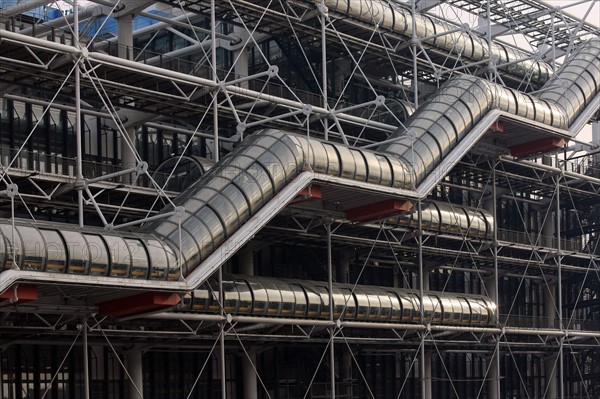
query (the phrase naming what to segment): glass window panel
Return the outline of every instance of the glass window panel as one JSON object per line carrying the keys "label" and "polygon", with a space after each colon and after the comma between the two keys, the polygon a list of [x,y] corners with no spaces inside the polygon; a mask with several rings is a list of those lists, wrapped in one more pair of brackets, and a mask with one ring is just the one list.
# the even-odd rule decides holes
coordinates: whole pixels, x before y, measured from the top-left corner
{"label": "glass window panel", "polygon": [[252,293],[249,286],[245,281],[237,280],[236,282],[236,286],[239,293],[239,301],[238,313],[251,313],[252,309]]}
{"label": "glass window panel", "polygon": [[484,300],[477,300],[478,305],[479,304],[481,316],[481,325],[485,325],[489,324],[489,311],[486,304]]}
{"label": "glass window panel", "polygon": [[413,307],[413,303],[409,297],[404,294],[400,294],[399,296],[401,301],[402,309],[402,321],[411,321],[412,319]]}
{"label": "glass window panel", "polygon": [[458,298],[462,306],[462,320],[461,318],[462,323],[466,324],[470,323],[471,319],[471,310],[467,300],[464,298]]}
{"label": "glass window panel", "polygon": [[89,252],[91,261],[90,268],[90,274],[95,275],[102,275],[106,276],[108,274],[109,264],[109,258],[108,253],[105,242],[100,236],[94,235],[84,234],[85,238],[88,243]]}
{"label": "glass window panel", "polygon": [[208,301],[208,311],[215,312],[221,309],[220,301],[220,297],[218,287],[218,283],[216,279],[210,278],[207,283],[209,296]]}
{"label": "glass window panel", "polygon": [[388,292],[390,300],[391,308],[391,313],[390,317],[392,321],[400,321],[402,316],[402,310],[400,301],[396,293],[392,292]]}
{"label": "glass window panel", "polygon": [[138,239],[133,239],[127,238],[125,240],[128,246],[131,256],[131,270],[130,277],[140,279],[146,279],[148,276],[148,270],[149,266],[148,255],[144,246],[142,242]]}
{"label": "glass window panel", "polygon": [[254,298],[252,313],[254,315],[258,315],[265,314],[266,312],[268,300],[267,293],[265,289],[261,283],[254,281],[248,283],[252,291]]}
{"label": "glass window panel", "polygon": [[453,311],[452,322],[455,323],[459,323],[462,319],[462,306],[460,302],[457,298],[452,298]]}
{"label": "glass window panel", "polygon": [[364,291],[367,295],[369,302],[369,311],[368,318],[371,320],[378,320],[380,316],[381,306],[379,296],[375,290],[370,288],[365,288]]}
{"label": "glass window panel", "polygon": [[277,287],[279,288],[281,297],[281,316],[289,316],[294,314],[295,298],[294,292],[289,285],[285,282],[281,281],[277,281]]}
{"label": "glass window panel", "polygon": [[[223,190],[223,195],[227,197],[235,205],[237,214],[238,214],[241,221],[245,220],[249,216],[249,212],[248,203],[245,197],[239,188],[236,185],[232,184]],[[239,224],[235,224],[235,226],[229,226],[228,230],[231,234],[231,230],[237,228]]]}
{"label": "glass window panel", "polygon": [[453,314],[452,304],[450,299],[446,297],[442,297],[441,299],[442,313],[443,311],[442,321],[445,323],[451,322]]}
{"label": "glass window panel", "polygon": [[354,319],[356,316],[356,301],[349,288],[341,288],[340,290],[343,296],[345,307],[343,317],[347,319]]}
{"label": "glass window panel", "polygon": [[6,245],[5,240],[2,234],[0,234],[0,269],[4,267],[5,259],[6,259],[6,255],[7,249],[6,251],[7,246]]}
{"label": "glass window panel", "polygon": [[25,226],[15,226],[22,239],[24,256],[20,266],[24,270],[29,270],[42,271],[44,267],[46,255],[45,245],[42,237],[39,231],[33,227]]}
{"label": "glass window panel", "polygon": [[307,306],[307,301],[305,293],[301,286],[294,284],[290,284],[290,288],[293,292],[295,296],[295,306],[294,315],[299,316],[306,316]]}
{"label": "glass window panel", "polygon": [[87,243],[81,233],[73,231],[61,230],[60,232],[63,237],[67,247],[69,263],[68,264],[67,273],[74,274],[85,274],[88,272],[89,264],[89,252]]}
{"label": "glass window panel", "polygon": [[282,298],[279,289],[273,281],[267,280],[263,281],[263,285],[266,289],[269,302],[268,307],[268,314],[273,315],[280,315],[281,309],[281,304]]}
{"label": "glass window panel", "polygon": [[433,295],[429,297],[432,303],[433,308],[433,312],[432,321],[435,322],[441,322],[442,318],[442,309],[439,298],[436,296],[433,296]]}
{"label": "glass window panel", "polygon": [[165,280],[167,276],[167,272],[169,264],[169,261],[167,257],[167,254],[163,246],[158,240],[152,239],[147,239],[145,243],[150,259],[151,268],[150,271],[150,279],[157,280]]}
{"label": "glass window panel", "polygon": [[480,318],[481,310],[480,305],[477,300],[470,298],[469,297],[468,301],[471,307],[471,313],[472,317],[471,322],[473,324],[480,324],[481,316]]}
{"label": "glass window panel", "polygon": [[[200,209],[195,216],[202,221],[203,221],[212,235],[213,244],[217,245],[223,241],[225,237],[224,229],[222,224],[220,220],[213,210],[205,206]],[[210,237],[195,236],[197,240],[202,240],[209,239]]]}
{"label": "glass window panel", "polygon": [[321,299],[320,295],[316,292],[314,288],[306,285],[304,285],[305,290],[308,302],[308,307],[307,316],[311,318],[317,318],[320,316],[321,306]]}
{"label": "glass window panel", "polygon": [[356,300],[357,306],[357,320],[363,320],[367,319],[369,312],[369,301],[367,296],[360,287],[356,287],[354,292]]}
{"label": "glass window panel", "polygon": [[421,309],[420,300],[417,294],[409,294],[408,297],[411,302],[412,312],[412,321],[419,322],[420,322],[421,318]]}
{"label": "glass window panel", "polygon": [[220,216],[220,220],[222,220],[225,228],[225,234],[229,235],[237,228],[239,223],[237,215],[237,208],[226,198],[222,195],[219,194],[209,201],[208,203],[212,209]]}
{"label": "glass window panel", "polygon": [[390,298],[387,294],[387,293],[382,292],[379,296],[380,303],[381,309],[380,316],[379,320],[388,320],[391,318],[392,310],[392,302]]}
{"label": "glass window panel", "polygon": [[334,318],[339,318],[342,314],[342,313],[345,309],[345,298],[343,294],[339,288],[335,287],[333,287],[333,292],[332,297],[333,295],[334,313]]}
{"label": "glass window panel", "polygon": [[172,281],[180,279],[181,274],[181,268],[179,263],[177,260],[177,255],[169,245],[165,242],[163,245],[167,256],[169,268],[168,271],[168,280]]}
{"label": "glass window panel", "polygon": [[5,269],[13,268],[15,263],[20,264],[22,256],[21,250],[22,250],[21,238],[17,230],[13,229],[11,225],[4,224],[0,224],[0,229],[5,239],[6,247],[6,260]]}
{"label": "glass window panel", "polygon": [[191,309],[195,311],[208,311],[208,304],[209,294],[207,286],[203,284],[200,288],[194,291],[193,299]]}
{"label": "glass window panel", "polygon": [[117,236],[103,235],[109,250],[111,263],[110,272],[110,276],[121,277],[126,277],[129,275],[129,271],[131,264],[131,256],[127,245],[123,238]]}
{"label": "glass window panel", "polygon": [[424,296],[423,302],[424,320],[428,322],[432,321],[434,309],[434,304],[432,300],[429,296]]}
{"label": "glass window panel", "polygon": [[65,245],[60,235],[55,230],[45,230],[41,229],[40,231],[45,241],[47,256],[47,262],[46,271],[51,272],[64,273],[67,265],[67,257]]}
{"label": "glass window panel", "polygon": [[329,312],[330,311],[329,294],[327,288],[320,286],[316,287],[316,288],[321,299],[321,313],[320,317],[323,318],[328,318],[330,317]]}
{"label": "glass window panel", "polygon": [[228,313],[235,313],[237,310],[240,297],[234,281],[223,280],[223,284],[224,304],[223,302],[224,311]]}

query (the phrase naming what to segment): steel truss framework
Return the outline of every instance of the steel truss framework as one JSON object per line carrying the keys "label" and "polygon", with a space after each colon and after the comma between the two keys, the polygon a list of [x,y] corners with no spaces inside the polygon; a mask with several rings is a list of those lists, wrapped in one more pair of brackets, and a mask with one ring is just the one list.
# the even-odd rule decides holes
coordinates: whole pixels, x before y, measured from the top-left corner
{"label": "steel truss framework", "polygon": [[[600,331],[598,248],[600,227],[598,149],[569,136],[598,118],[600,95],[594,94],[568,132],[494,109],[415,190],[386,188],[306,170],[287,185],[194,270],[174,282],[99,275],[38,272],[25,262],[32,256],[13,242],[16,226],[66,222],[97,235],[134,231],[153,222],[179,217],[186,211],[174,205],[180,192],[220,163],[216,163],[262,129],[289,131],[366,150],[397,140],[393,134],[402,133],[416,142],[416,133],[406,129],[408,117],[449,79],[472,74],[535,97],[568,56],[588,40],[600,37],[598,28],[586,19],[600,11],[597,0],[577,1],[584,14],[579,18],[569,6],[554,7],[532,0],[475,2],[466,0],[439,2],[269,0],[122,2],[94,0],[52,18],[39,13],[59,6],[52,2],[26,1],[0,9],[0,90],[2,94],[0,160],[3,271],[0,275],[0,398],[49,397],[158,397],[505,398],[598,398]],[[319,280],[333,293],[333,283],[402,287],[416,295],[420,318],[407,322],[348,319],[329,311],[320,318],[260,315],[230,310],[223,273]],[[484,295],[497,305],[496,321],[488,325],[439,323],[425,317],[424,291]],[[433,199],[460,213],[465,206],[494,222],[482,235],[471,223],[463,229],[459,219],[438,228],[420,212]],[[211,313],[189,310],[189,292],[203,285],[214,301]],[[412,223],[397,222],[395,212],[372,213],[400,200],[413,204]],[[144,298],[175,294],[178,303],[148,304]],[[184,263],[180,218],[177,261]],[[26,301],[29,287],[35,288],[36,297]],[[333,309],[333,295],[322,304]]]}

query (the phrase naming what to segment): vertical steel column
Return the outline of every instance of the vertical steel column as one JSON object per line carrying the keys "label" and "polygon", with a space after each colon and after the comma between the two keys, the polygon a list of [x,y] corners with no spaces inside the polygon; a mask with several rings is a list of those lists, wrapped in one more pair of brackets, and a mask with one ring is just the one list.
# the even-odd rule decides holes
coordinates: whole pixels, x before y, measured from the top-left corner
{"label": "vertical steel column", "polygon": [[[328,275],[329,301],[329,311],[330,321],[334,323],[333,291],[333,273],[331,239],[331,225],[328,221],[326,225],[327,237],[327,253]],[[330,359],[330,367],[331,389],[331,397],[335,398],[336,394],[335,383],[336,383],[335,376],[335,349],[334,347],[335,325],[330,328],[330,345],[329,349]]]}
{"label": "vertical steel column", "polygon": [[[77,159],[76,176],[76,186],[78,198],[79,227],[84,227],[83,198],[83,182],[82,159],[82,153],[81,108],[80,65],[80,60],[81,54],[76,61],[77,64],[74,72],[75,86],[76,120],[76,155]],[[80,51],[79,32],[78,0],[73,0],[74,24],[74,35],[75,47]]]}
{"label": "vertical steel column", "polygon": [[411,2],[412,22],[412,27],[411,46],[413,50],[413,82],[414,104],[416,110],[420,106],[418,101],[419,97],[418,92],[418,82],[417,73],[418,69],[417,56],[417,47],[418,39],[416,35],[416,4],[418,0],[414,0]]}
{"label": "vertical steel column", "polygon": [[[494,161],[492,171],[492,204],[493,226],[491,226],[493,229],[493,256],[494,272],[493,276],[494,294],[493,298],[496,305],[496,310],[499,323],[499,285],[498,262],[498,240],[497,217],[497,205],[496,198],[497,194],[496,189],[496,170],[497,162]],[[492,392],[489,393],[491,399],[499,399],[501,394],[500,385],[500,335],[497,339],[495,351],[495,357],[493,357],[492,362],[494,362],[493,369],[496,372],[491,377],[493,380]]]}
{"label": "vertical steel column", "polygon": [[88,347],[88,335],[87,317],[83,319],[83,349],[82,347],[83,353],[83,371],[82,369],[84,380],[84,399],[90,399],[90,391],[89,370]]}
{"label": "vertical steel column", "polygon": [[[210,4],[211,8],[211,60],[213,72],[213,80],[216,84],[218,81],[217,71],[216,42],[216,19],[215,0],[211,0]],[[214,139],[213,158],[215,162],[219,162],[219,157],[218,114],[218,96],[219,90],[215,89],[213,93],[214,97],[213,102],[213,135]]]}
{"label": "vertical steel column", "polygon": [[126,364],[130,378],[128,382],[129,388],[129,399],[143,399],[143,388],[144,384],[143,365],[143,354],[141,349],[135,347],[125,353],[126,357]]}
{"label": "vertical steel column", "polygon": [[[257,373],[254,371],[257,364],[257,357],[255,352],[247,348],[247,356],[242,354],[243,393],[245,399],[258,399]],[[254,254],[252,250],[247,250],[242,252],[238,252],[239,270],[241,274],[249,276],[254,276]]]}
{"label": "vertical steel column", "polygon": [[[424,295],[424,272],[422,243],[422,213],[421,200],[417,201],[418,221],[418,229],[417,233],[418,251],[419,281],[420,310],[421,316],[421,324],[425,325],[424,312],[424,303],[423,299]],[[425,339],[427,332],[423,330],[421,337],[420,369],[421,381],[421,399],[431,399],[426,396],[428,391],[427,387],[426,370],[426,366]],[[414,2],[413,4],[413,11],[414,9]]]}
{"label": "vertical steel column", "polygon": [[[118,57],[124,59],[133,60],[133,14],[126,14],[117,18],[118,48]],[[130,126],[123,129],[121,140],[121,164],[123,168],[133,168],[137,166],[136,147],[136,126]],[[135,185],[136,181],[134,175],[127,175],[122,177],[124,183]],[[132,147],[129,147],[128,140]]]}
{"label": "vertical steel column", "polygon": [[[561,331],[564,331],[565,327],[563,322],[562,297],[562,265],[561,242],[561,236],[560,197],[560,186],[561,174],[557,175],[556,190],[556,232],[557,242],[556,249],[557,247],[558,285],[558,306],[559,326]],[[564,336],[560,338],[559,355],[559,377],[560,399],[564,399],[564,373],[563,350]],[[557,160],[557,167],[558,165],[558,157]]]}
{"label": "vertical steel column", "polygon": [[[227,399],[226,386],[226,370],[225,347],[225,322],[219,323],[221,329],[220,340],[220,354],[219,358],[220,362],[221,386],[221,399]],[[219,297],[220,304],[224,305],[223,294],[223,283],[222,266],[218,271]],[[224,317],[224,310],[222,305],[219,314]]]}
{"label": "vertical steel column", "polygon": [[[320,8],[321,14],[321,34],[322,62],[322,82],[323,106],[325,110],[329,110],[328,98],[327,79],[327,56],[326,33],[326,20],[327,10],[325,0],[321,0]],[[324,125],[324,139],[328,141],[328,119],[324,117],[323,121]]]}

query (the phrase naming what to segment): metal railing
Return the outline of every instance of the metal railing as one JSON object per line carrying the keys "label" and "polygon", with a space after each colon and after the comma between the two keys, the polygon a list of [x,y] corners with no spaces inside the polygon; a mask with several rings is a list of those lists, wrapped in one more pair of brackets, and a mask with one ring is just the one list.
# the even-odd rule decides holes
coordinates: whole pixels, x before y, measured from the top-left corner
{"label": "metal railing", "polygon": [[[501,324],[509,327],[524,328],[533,328],[556,329],[560,329],[560,323],[558,317],[529,316],[527,315],[513,315],[501,314],[499,319]],[[580,319],[575,319],[563,318],[563,328],[570,330],[585,331],[600,331],[600,321],[592,321]]]}
{"label": "metal railing", "polygon": [[[524,232],[501,229],[498,229],[498,240],[507,242],[516,243],[538,247],[555,248],[559,247],[557,237],[541,235],[536,232]],[[560,242],[561,250],[575,252],[583,252],[585,246],[583,240],[575,238],[561,238]]]}
{"label": "metal railing", "polygon": [[[56,154],[48,154],[35,151],[21,151],[11,166],[11,168],[34,173],[64,176],[72,178],[76,177],[76,158],[66,157]],[[82,164],[83,168],[82,173],[85,178],[95,178],[121,171],[128,168],[124,165],[93,161],[83,159]],[[9,165],[15,155],[16,151],[0,145],[0,157],[1,165],[5,168]],[[138,186],[151,187],[150,179],[143,175],[138,182]],[[151,173],[156,179],[163,182],[169,177],[169,173]],[[106,180],[115,183],[124,183],[130,179],[126,176],[122,176]]]}

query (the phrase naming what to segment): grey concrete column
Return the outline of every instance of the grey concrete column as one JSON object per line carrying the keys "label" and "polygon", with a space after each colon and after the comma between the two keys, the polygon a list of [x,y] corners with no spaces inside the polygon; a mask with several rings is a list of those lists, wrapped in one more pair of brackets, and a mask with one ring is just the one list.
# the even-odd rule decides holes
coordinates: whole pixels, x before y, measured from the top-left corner
{"label": "grey concrete column", "polygon": [[[432,399],[432,355],[430,351],[431,350],[424,346],[423,350],[425,351],[424,360],[424,381],[423,388],[424,386],[423,398],[428,399]],[[422,280],[423,286],[423,291],[428,291],[430,288],[429,273],[430,275],[430,267],[425,266],[423,269],[423,276]]]}
{"label": "grey concrete column", "polygon": [[256,360],[257,358],[255,353],[248,351],[248,356],[243,355],[242,362],[242,368],[244,393],[243,397],[246,399],[258,399],[258,391],[257,378],[256,373],[254,369],[256,366]]}
{"label": "grey concrete column", "polygon": [[[126,352],[126,362],[127,370],[132,379],[128,381],[129,385],[129,399],[138,399],[143,398],[143,380],[142,351],[138,349],[133,349]],[[142,396],[138,393],[138,389],[142,395]]]}
{"label": "grey concrete column", "polygon": [[339,359],[339,364],[341,379],[342,388],[341,391],[342,397],[347,398],[351,398],[353,393],[352,390],[352,371],[353,361],[350,349],[346,347],[344,351],[341,352]]}
{"label": "grey concrete column", "polygon": [[117,18],[118,26],[118,56],[125,59],[132,60],[133,58],[133,33],[132,24],[134,15],[130,14],[126,14]]}
{"label": "grey concrete column", "polygon": [[[490,360],[490,364],[489,369],[487,374],[488,388],[488,399],[499,399],[500,391],[500,373],[497,350],[500,347],[497,347],[494,351]],[[492,275],[486,279],[485,283],[487,294],[492,300],[496,300],[497,296],[497,289],[496,276]]]}
{"label": "grey concrete column", "polygon": [[336,62],[335,79],[334,94],[337,95],[341,94],[344,88],[346,81],[350,78],[351,72],[351,63],[347,62]]}
{"label": "grey concrete column", "polygon": [[[544,291],[544,312],[547,325],[542,327],[558,328],[557,312],[556,287],[553,282],[549,282]],[[558,352],[557,354],[546,358],[544,362],[546,381],[546,393],[545,398],[558,398],[558,381],[557,379],[559,367],[557,360]]]}
{"label": "grey concrete column", "polygon": [[[121,164],[124,169],[133,168],[137,166],[137,161],[135,153],[125,141],[125,139],[122,139],[121,144]],[[127,139],[132,145],[135,151],[136,139],[136,127],[129,127],[125,129],[127,135]],[[131,180],[133,175],[129,175],[124,177],[126,183],[133,183]]]}
{"label": "grey concrete column", "polygon": [[341,283],[349,283],[350,264],[353,257],[353,252],[348,250],[342,252],[340,258],[339,262],[339,266],[337,270],[337,281]]}
{"label": "grey concrete column", "polygon": [[[540,222],[544,222],[542,226],[542,234],[544,237],[544,241],[539,243],[549,248],[555,248],[556,245],[554,241],[555,223],[555,217],[553,216],[552,207],[550,203],[547,207],[543,207],[540,210]],[[552,165],[552,157],[544,155],[542,158],[542,163],[545,165]]]}
{"label": "grey concrete column", "polygon": [[542,327],[548,327],[554,329],[560,327],[557,318],[557,309],[556,286],[554,281],[548,281],[548,284],[544,284],[544,320],[548,323]]}
{"label": "grey concrete column", "polygon": [[[248,46],[243,47],[241,46],[233,51],[233,55],[235,62],[234,67],[234,71],[236,78],[245,77],[249,75],[249,63]],[[242,45],[245,43],[248,37],[248,34],[245,28],[237,26],[234,26],[233,35],[237,37],[241,40]],[[239,84],[241,87],[248,88],[248,83],[249,82],[245,81]]]}
{"label": "grey concrete column", "polygon": [[425,373],[424,378],[425,382],[424,387],[425,387],[424,396],[422,396],[426,399],[433,399],[432,390],[432,353],[426,353],[425,356],[425,369],[424,367]]}
{"label": "grey concrete column", "polygon": [[[133,31],[132,24],[134,15],[130,14],[121,15],[117,20],[118,36],[118,57],[131,60],[133,59]],[[129,147],[122,139],[121,146],[121,165],[125,168],[135,167],[137,163],[134,152]],[[135,150],[136,136],[136,131],[135,127],[129,127],[125,130],[129,140],[133,145]],[[131,183],[131,181],[124,181],[127,183]],[[127,180],[128,177],[124,178]]]}
{"label": "grey concrete column", "polygon": [[595,144],[600,144],[600,122],[596,122],[592,123],[592,143]]}
{"label": "grey concrete column", "polygon": [[[258,393],[257,376],[255,371],[257,358],[256,353],[255,353],[247,349],[248,357],[244,352],[242,355],[242,370],[243,380],[244,398],[249,399],[258,399]],[[254,251],[250,250],[246,250],[239,253],[239,269],[241,274],[252,276],[255,274],[254,259]]]}

